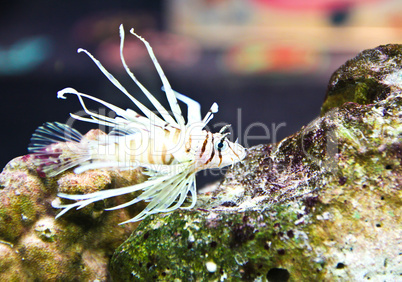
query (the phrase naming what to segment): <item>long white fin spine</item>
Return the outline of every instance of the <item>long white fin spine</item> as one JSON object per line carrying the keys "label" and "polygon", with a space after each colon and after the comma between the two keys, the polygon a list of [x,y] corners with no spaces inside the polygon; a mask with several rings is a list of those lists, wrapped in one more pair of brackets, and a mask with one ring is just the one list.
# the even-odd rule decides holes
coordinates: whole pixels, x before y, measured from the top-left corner
{"label": "long white fin spine", "polygon": [[83,52],[88,55],[101,71],[109,80],[111,82],[130,99],[144,114],[144,115],[157,124],[161,126],[165,123],[164,121],[151,111],[145,106],[135,98],[131,95],[128,92],[113,75],[106,70],[103,66],[91,53],[84,49],[80,48],[79,47],[78,52],[78,53]]}
{"label": "long white fin spine", "polygon": [[190,208],[194,206],[196,201],[195,173],[188,170],[191,166],[187,166],[187,168],[178,173],[171,173],[164,175],[157,175],[142,183],[127,187],[100,191],[94,193],[82,195],[74,195],[59,193],[58,196],[62,198],[79,201],[71,204],[60,204],[56,201],[52,202],[52,207],[64,209],[55,217],[58,218],[73,208],[80,209],[94,202],[121,195],[143,190],[143,193],[132,200],[122,204],[105,210],[113,210],[123,208],[132,205],[141,201],[149,201],[149,203],[143,211],[133,218],[127,221],[120,223],[121,224],[143,220],[147,215],[163,212],[170,212],[180,207],[187,197],[188,192],[192,194]]}
{"label": "long white fin spine", "polygon": [[183,129],[185,127],[185,123],[181,110],[179,106],[176,98],[168,80],[167,79],[150,45],[145,39],[138,35],[134,32],[134,29],[131,29],[130,32],[131,33],[142,41],[146,47],[146,48],[159,75],[165,90],[168,101],[174,116],[179,126],[179,128]]}
{"label": "long white fin spine", "polygon": [[161,115],[167,123],[178,126],[177,122],[174,120],[168,112],[154,96],[142,85],[128,67],[124,58],[123,49],[125,34],[123,25],[121,24],[119,28],[121,42],[120,40],[120,55],[122,63],[126,72],[146,96],[156,109]]}

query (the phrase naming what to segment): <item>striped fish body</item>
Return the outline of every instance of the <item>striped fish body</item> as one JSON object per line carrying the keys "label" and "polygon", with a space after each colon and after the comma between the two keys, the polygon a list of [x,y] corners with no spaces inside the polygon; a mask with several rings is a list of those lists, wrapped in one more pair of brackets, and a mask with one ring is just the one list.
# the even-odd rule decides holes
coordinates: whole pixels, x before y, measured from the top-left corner
{"label": "striped fish body", "polygon": [[123,136],[106,136],[90,146],[91,161],[106,162],[115,162],[123,164],[127,163],[136,164],[157,164],[170,165],[174,160],[179,161],[189,160],[181,153],[184,142],[184,137],[180,129],[174,128],[167,128],[155,127],[152,132],[145,131]]}
{"label": "striped fish body", "polygon": [[[103,136],[97,141],[89,142],[88,153],[91,163],[97,163],[106,164],[109,162],[112,164],[119,164],[124,168],[130,167],[135,168],[144,164],[155,165],[166,165],[189,162],[193,162],[193,167],[195,172],[205,169],[223,167],[231,164],[241,157],[243,153],[242,148],[237,144],[221,139],[225,139],[223,134],[217,133],[213,134],[205,130],[188,132],[173,127],[167,128],[155,127],[152,133],[147,131],[123,136]],[[223,142],[223,150],[218,147],[219,142]]]}

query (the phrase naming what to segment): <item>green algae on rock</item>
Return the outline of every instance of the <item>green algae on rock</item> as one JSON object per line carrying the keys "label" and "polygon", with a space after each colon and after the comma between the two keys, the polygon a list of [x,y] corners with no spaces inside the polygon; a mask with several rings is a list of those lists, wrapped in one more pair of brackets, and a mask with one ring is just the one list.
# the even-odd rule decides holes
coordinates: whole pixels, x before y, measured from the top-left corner
{"label": "green algae on rock", "polygon": [[[66,172],[57,177],[51,178],[41,178],[38,174],[31,155],[27,155],[15,159],[9,162],[0,175],[0,281],[105,281],[109,280],[108,267],[109,258],[116,247],[124,241],[135,228],[137,224],[118,225],[119,223],[132,217],[136,210],[120,210],[112,212],[103,212],[103,206],[108,204],[112,205],[121,203],[127,199],[123,198],[101,202],[78,211],[73,211],[61,218],[55,219],[58,210],[52,208],[51,203],[55,198],[58,192],[86,193],[104,189],[120,187],[142,181],[143,176],[136,171],[127,172],[96,170],[77,175],[71,172]],[[87,136],[100,134],[100,132],[90,131]]]}
{"label": "green algae on rock", "polygon": [[[322,117],[318,118],[295,134],[274,145],[260,145],[250,149],[248,158],[228,172],[223,182],[213,191],[200,196],[196,209],[187,211],[179,210],[167,215],[155,215],[144,220],[131,237],[116,250],[111,261],[111,275],[120,281],[236,281],[327,281],[396,280],[400,278],[402,264],[400,260],[402,231],[401,227],[402,195],[402,99],[400,75],[400,68],[395,68],[394,72],[387,73],[386,78],[390,85],[384,88],[376,88],[375,99],[361,104],[350,102],[336,108],[328,107]],[[360,60],[351,60],[348,69],[358,69]],[[378,59],[364,55],[368,65],[374,66]],[[345,79],[340,89],[348,89],[347,81],[354,85],[356,80]],[[400,46],[395,46],[393,56],[401,57]],[[376,54],[378,48],[363,54]],[[362,76],[366,73],[363,63]],[[337,88],[335,81],[332,87]]]}
{"label": "green algae on rock", "polygon": [[361,104],[369,104],[385,98],[390,92],[390,87],[397,87],[402,88],[402,45],[394,44],[383,45],[373,49],[364,50],[354,58],[349,60],[336,71],[334,73],[330,79],[326,95],[325,101],[321,109],[321,114],[325,113],[332,108],[340,106],[346,102],[355,102]]}

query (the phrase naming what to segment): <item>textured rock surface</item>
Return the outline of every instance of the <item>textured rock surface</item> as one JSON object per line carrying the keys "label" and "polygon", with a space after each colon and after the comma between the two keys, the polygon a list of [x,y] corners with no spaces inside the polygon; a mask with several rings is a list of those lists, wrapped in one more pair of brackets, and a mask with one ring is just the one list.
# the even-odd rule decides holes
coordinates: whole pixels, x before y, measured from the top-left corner
{"label": "textured rock surface", "polygon": [[86,193],[108,188],[127,186],[137,182],[138,172],[128,173],[98,170],[77,175],[72,172],[67,172],[57,177],[47,179],[39,177],[30,154],[13,160],[7,164],[0,176],[0,281],[92,281],[96,279],[100,281],[108,281],[108,265],[109,259],[114,250],[124,241],[135,228],[137,224],[117,225],[131,217],[137,212],[133,210],[120,210],[112,212],[103,212],[104,206],[118,204],[124,198],[97,203],[77,211],[72,211],[60,218],[55,219],[58,210],[52,208],[51,201],[55,199],[57,192]]}
{"label": "textured rock surface", "polygon": [[[338,102],[330,102],[341,107],[324,106],[323,116],[315,120],[295,134],[274,145],[261,145],[250,149],[248,159],[228,172],[225,179],[216,190],[200,196],[196,209],[188,211],[179,210],[167,215],[157,215],[146,218],[129,239],[117,249],[111,261],[111,275],[121,281],[150,281],[154,280],[171,281],[221,281],[227,278],[231,281],[330,281],[334,280],[349,281],[395,281],[400,279],[402,271],[401,187],[402,183],[402,96],[401,92],[402,78],[400,64],[391,71],[376,76],[376,70],[382,71],[383,60],[378,60],[377,54],[382,50],[389,50],[386,62],[399,61],[401,46],[388,46],[365,51],[354,60],[349,61],[337,72],[340,78],[333,77],[330,83],[330,89],[337,89]],[[363,81],[368,75],[375,85],[387,83],[387,87],[373,87],[367,84],[370,91],[359,92],[361,104],[351,102],[343,104],[342,99],[348,100],[350,88],[355,89],[360,76]]]}
{"label": "textured rock surface", "polygon": [[355,102],[361,104],[369,104],[385,98],[390,92],[390,87],[402,84],[401,65],[402,67],[402,45],[388,44],[372,49],[365,50],[352,59],[348,61],[337,70],[331,77],[328,87],[325,100],[321,110],[322,115],[334,107],[338,107],[347,102]]}

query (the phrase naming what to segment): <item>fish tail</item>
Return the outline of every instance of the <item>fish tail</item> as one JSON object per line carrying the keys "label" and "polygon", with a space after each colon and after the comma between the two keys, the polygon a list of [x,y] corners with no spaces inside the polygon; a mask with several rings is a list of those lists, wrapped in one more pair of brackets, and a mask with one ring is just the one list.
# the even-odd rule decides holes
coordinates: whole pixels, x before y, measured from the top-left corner
{"label": "fish tail", "polygon": [[48,177],[52,177],[57,175],[64,171],[88,161],[91,157],[89,151],[89,142],[76,130],[65,124],[54,122],[47,122],[36,129],[31,138],[31,142],[28,148],[28,151],[35,156],[34,164],[38,166],[38,172],[43,173]]}

